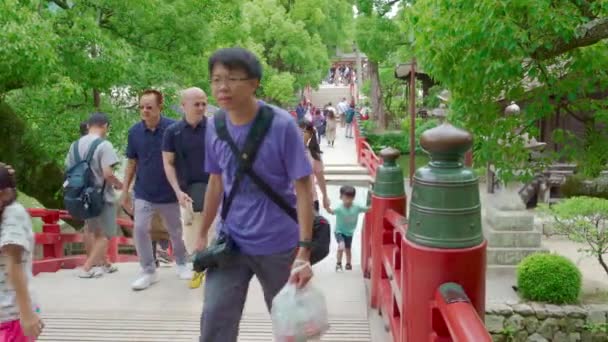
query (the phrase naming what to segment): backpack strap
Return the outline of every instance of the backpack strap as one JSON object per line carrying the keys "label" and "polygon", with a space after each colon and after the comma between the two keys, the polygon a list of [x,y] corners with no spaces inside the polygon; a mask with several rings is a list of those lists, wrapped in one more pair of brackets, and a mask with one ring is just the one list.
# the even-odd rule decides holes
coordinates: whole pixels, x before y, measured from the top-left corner
{"label": "backpack strap", "polygon": [[95,151],[100,144],[104,142],[104,139],[100,138],[96,138],[92,143],[91,146],[90,146],[85,159],[88,162],[86,163],[90,163],[93,157]]}
{"label": "backpack strap", "polygon": [[273,109],[265,105],[261,109],[259,114],[257,115],[247,136],[242,151],[238,148],[228,132],[226,122],[226,113],[223,111],[218,112],[214,117],[214,121],[217,135],[219,139],[225,141],[231,150],[237,163],[237,168],[234,181],[230,192],[228,196],[224,195],[221,214],[222,221],[226,219],[231,205],[238,190],[239,185],[245,173],[265,192],[264,188],[272,189],[262,181],[262,186],[256,180],[261,180],[253,171],[252,167],[262,142],[268,131],[272,123],[274,116]]}
{"label": "backpack strap", "polygon": [[74,164],[77,164],[81,162],[82,161],[80,156],[78,147],[80,139],[79,139],[72,144],[72,150],[73,154]]}
{"label": "backpack strap", "polygon": [[[96,138],[91,144],[88,151],[85,159],[89,166],[90,168],[90,164],[93,158],[94,153],[97,148],[100,144],[104,142],[104,138]],[[104,178],[104,180],[101,189],[102,194],[105,190],[106,182]]]}

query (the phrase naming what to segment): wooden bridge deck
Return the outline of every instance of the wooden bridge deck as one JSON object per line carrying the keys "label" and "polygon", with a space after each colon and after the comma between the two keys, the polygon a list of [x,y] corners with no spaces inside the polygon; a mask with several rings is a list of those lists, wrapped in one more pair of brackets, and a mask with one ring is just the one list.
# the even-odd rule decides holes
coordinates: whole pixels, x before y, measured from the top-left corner
{"label": "wooden bridge deck", "polygon": [[[71,341],[88,342],[126,342],[197,341],[199,330],[199,318],[202,307],[202,287],[194,290],[188,288],[188,281],[177,280],[173,268],[160,267],[160,282],[141,292],[131,291],[130,284],[137,274],[139,267],[137,263],[120,263],[118,272],[96,279],[78,279],[74,270],[62,270],[56,273],[41,273],[34,278],[34,286],[47,327],[39,341],[67,342]],[[357,233],[353,243],[353,271],[336,273],[334,269],[336,244],[332,241],[332,251],[326,259],[314,267],[315,275],[313,284],[322,290],[327,300],[331,328],[321,341],[350,342],[367,342],[372,341],[367,313],[368,308],[364,279],[360,269],[360,239]],[[255,277],[251,283],[247,302],[245,306],[239,342],[272,341],[271,322],[264,303],[261,288]],[[337,203],[339,186],[329,186],[330,198]],[[367,196],[362,188],[356,197],[362,200]],[[333,226],[335,218],[326,214]]]}
{"label": "wooden bridge deck", "polygon": [[[34,278],[34,286],[46,325],[40,341],[67,342],[73,341],[86,342],[162,342],[198,341],[199,327],[199,318],[202,308],[202,288],[193,290],[188,288],[188,282],[178,280],[172,268],[160,268],[160,282],[141,292],[133,292],[129,286],[135,278],[139,268],[137,263],[120,263],[118,272],[98,279],[78,279],[74,270],[62,270],[56,273],[41,273]],[[356,234],[353,244],[353,271],[338,273],[334,271],[336,243],[332,240],[331,253],[324,261],[314,266],[315,276],[312,284],[322,290],[326,297],[330,319],[330,329],[321,341],[348,342],[368,342],[373,340],[368,319],[368,309],[364,278],[360,269],[360,235]],[[254,277],[251,283],[247,302],[244,311],[239,342],[272,341],[272,330],[270,318],[266,310],[260,285]],[[325,164],[356,165],[356,154],[353,140],[344,138],[344,128],[339,128],[335,149],[323,146]],[[337,205],[339,201],[339,186],[330,185],[328,191],[332,204]],[[357,202],[365,203],[367,188],[357,188]],[[335,226],[335,218],[322,210],[322,214]],[[384,342],[382,337],[377,342]]]}

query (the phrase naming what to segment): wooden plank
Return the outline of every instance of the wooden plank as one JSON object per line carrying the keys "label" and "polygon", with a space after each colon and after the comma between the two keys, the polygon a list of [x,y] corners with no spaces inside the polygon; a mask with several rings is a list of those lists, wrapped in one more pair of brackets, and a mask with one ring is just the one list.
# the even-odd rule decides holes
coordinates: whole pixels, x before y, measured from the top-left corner
{"label": "wooden plank", "polygon": [[[167,342],[197,341],[199,332],[198,315],[181,314],[176,316],[155,314],[144,314],[140,313],[132,315],[126,312],[65,313],[54,312],[42,313],[46,327],[39,341],[46,342],[70,342],[74,341],[87,342]],[[327,342],[371,342],[371,336],[368,321],[363,318],[331,317],[330,322],[330,330],[320,341]],[[272,331],[272,325],[269,316],[245,316],[241,322],[239,342],[256,342],[261,341],[268,342],[273,340]]]}

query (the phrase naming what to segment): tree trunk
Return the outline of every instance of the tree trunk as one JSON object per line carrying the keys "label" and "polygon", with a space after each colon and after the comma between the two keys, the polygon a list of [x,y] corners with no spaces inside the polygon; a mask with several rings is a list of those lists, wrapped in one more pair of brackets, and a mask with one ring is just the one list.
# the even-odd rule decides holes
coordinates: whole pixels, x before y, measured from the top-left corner
{"label": "tree trunk", "polygon": [[93,99],[94,107],[98,110],[99,110],[101,102],[101,100],[100,93],[98,89],[93,89]]}
{"label": "tree trunk", "polygon": [[387,129],[387,122],[384,109],[382,92],[379,74],[379,67],[377,62],[373,61],[369,61],[369,74],[371,81],[371,98],[372,112],[373,118],[378,121],[378,127],[382,129]]}
{"label": "tree trunk", "polygon": [[604,261],[601,253],[599,254],[598,255],[598,260],[600,264],[603,268],[605,271],[607,275],[608,273],[608,266],[605,261]]}

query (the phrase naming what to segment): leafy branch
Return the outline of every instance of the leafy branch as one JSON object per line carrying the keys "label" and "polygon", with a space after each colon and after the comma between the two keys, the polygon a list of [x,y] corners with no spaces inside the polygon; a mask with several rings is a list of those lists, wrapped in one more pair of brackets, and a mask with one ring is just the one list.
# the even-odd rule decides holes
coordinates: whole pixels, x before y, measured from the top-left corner
{"label": "leafy branch", "polygon": [[539,60],[549,59],[563,54],[571,50],[582,47],[593,45],[608,37],[608,17],[594,19],[582,25],[577,28],[577,35],[575,39],[570,40],[559,37],[544,46],[540,47],[532,53],[532,58]]}

